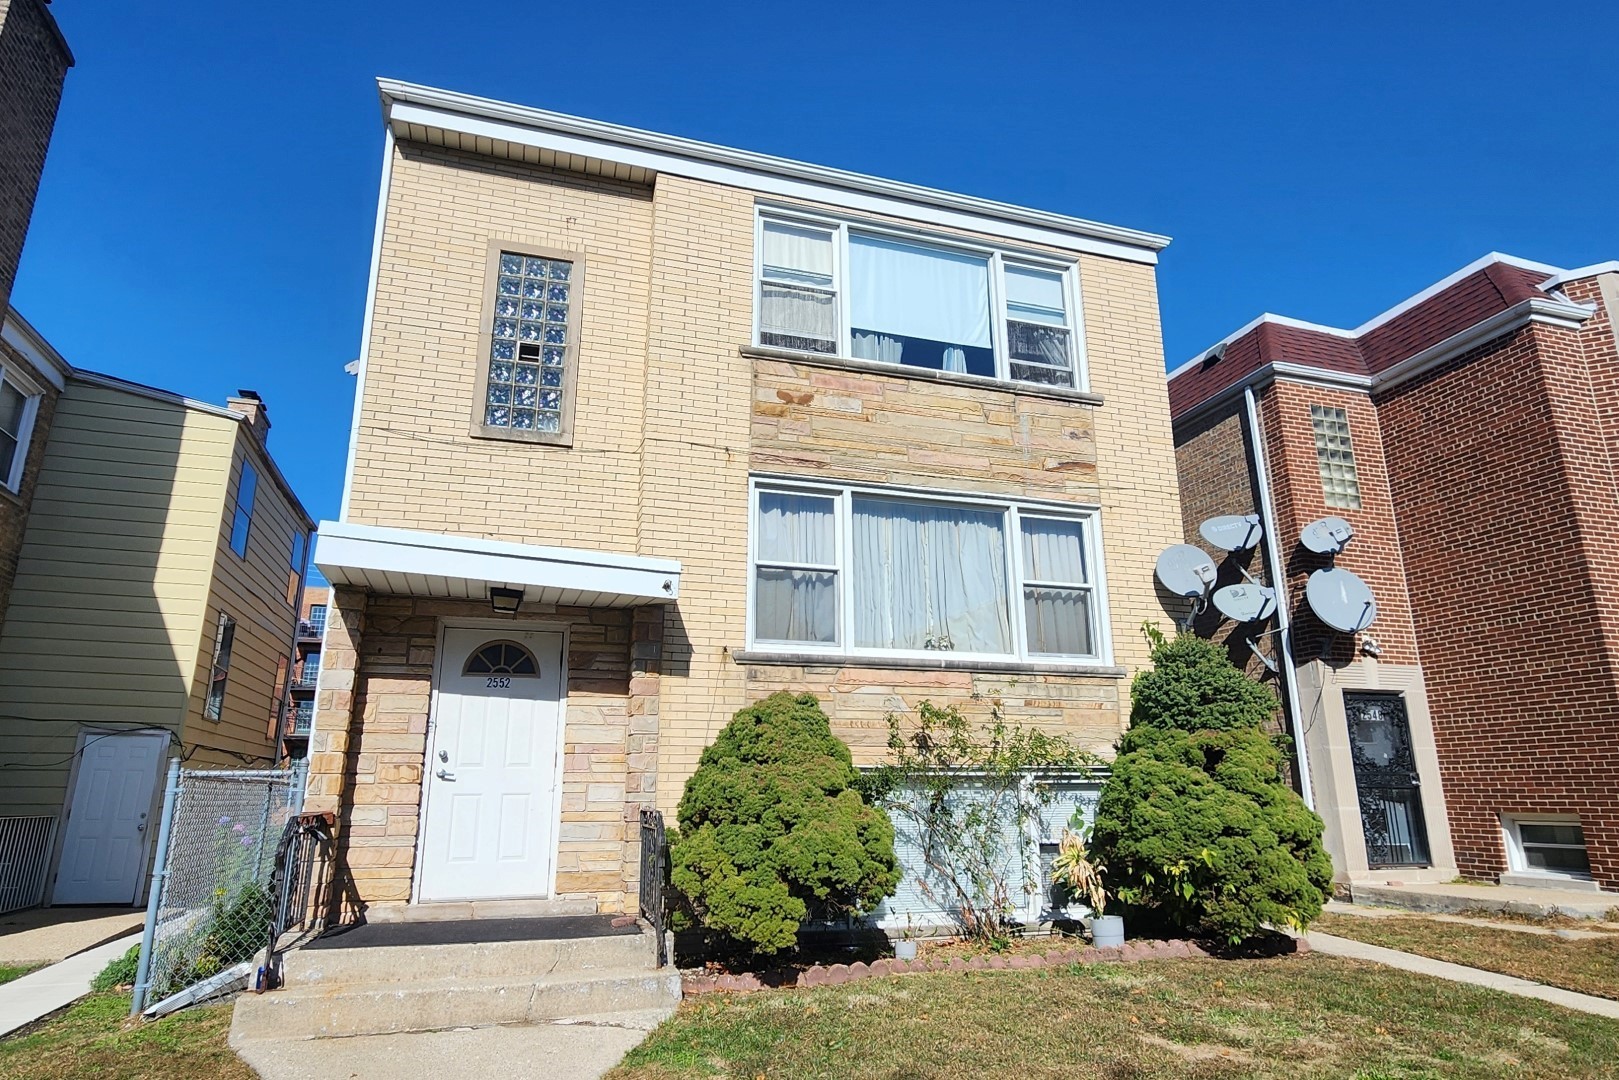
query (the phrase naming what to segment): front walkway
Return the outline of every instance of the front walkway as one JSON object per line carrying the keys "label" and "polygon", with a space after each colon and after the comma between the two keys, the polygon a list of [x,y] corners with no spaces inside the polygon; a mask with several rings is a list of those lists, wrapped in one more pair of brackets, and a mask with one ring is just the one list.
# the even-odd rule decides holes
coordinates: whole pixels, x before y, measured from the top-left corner
{"label": "front walkway", "polygon": [[43,969],[0,986],[0,1037],[70,1004],[89,992],[91,983],[107,964],[140,942],[139,931],[68,957]]}
{"label": "front walkway", "polygon": [[1577,918],[1602,919],[1619,905],[1619,894],[1587,888],[1566,888],[1551,884],[1543,886],[1499,885],[1460,882],[1413,884],[1391,883],[1350,885],[1354,903],[1402,908],[1413,911],[1457,914],[1481,911],[1496,911],[1535,916],[1560,914]]}
{"label": "front walkway", "polygon": [[139,929],[144,924],[144,910],[130,907],[70,907],[32,908],[0,916],[0,964],[17,965],[40,963],[54,963]]}

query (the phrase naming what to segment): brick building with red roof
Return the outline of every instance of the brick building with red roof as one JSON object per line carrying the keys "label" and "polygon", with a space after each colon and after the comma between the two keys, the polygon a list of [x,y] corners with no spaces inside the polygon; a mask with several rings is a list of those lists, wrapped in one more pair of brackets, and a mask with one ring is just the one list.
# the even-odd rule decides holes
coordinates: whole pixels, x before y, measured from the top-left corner
{"label": "brick building with red roof", "polygon": [[[1277,662],[1300,762],[1300,786],[1327,823],[1327,842],[1343,885],[1471,879],[1619,887],[1619,361],[1611,313],[1619,309],[1619,261],[1570,271],[1492,253],[1352,331],[1263,315],[1170,374],[1169,386],[1186,535],[1199,544],[1198,523],[1218,514],[1258,514],[1268,527],[1259,550],[1218,556],[1221,585],[1241,580],[1240,569],[1278,588],[1279,614],[1267,623],[1237,627],[1210,610],[1197,618],[1198,631],[1227,641],[1234,659],[1260,670],[1256,651]],[[1334,632],[1316,617],[1304,595],[1309,574],[1334,563],[1362,577],[1375,595],[1378,617],[1359,635]],[[1301,529],[1326,515],[1349,521],[1355,537],[1334,560],[1300,546]]]}

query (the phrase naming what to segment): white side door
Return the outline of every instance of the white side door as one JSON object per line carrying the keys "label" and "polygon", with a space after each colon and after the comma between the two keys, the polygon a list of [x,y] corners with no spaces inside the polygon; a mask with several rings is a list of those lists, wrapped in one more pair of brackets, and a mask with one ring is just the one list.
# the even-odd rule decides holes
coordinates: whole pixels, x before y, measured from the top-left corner
{"label": "white side door", "polygon": [[165,762],[168,734],[160,732],[113,734],[90,732],[83,738],[77,774],[67,812],[67,821],[52,898],[54,904],[134,904],[146,866],[146,845],[154,796]]}
{"label": "white side door", "polygon": [[558,763],[561,750],[563,637],[560,633],[452,628],[445,630],[424,781],[425,808],[418,899],[432,901],[546,897],[550,893],[553,851],[557,833],[556,804]]}

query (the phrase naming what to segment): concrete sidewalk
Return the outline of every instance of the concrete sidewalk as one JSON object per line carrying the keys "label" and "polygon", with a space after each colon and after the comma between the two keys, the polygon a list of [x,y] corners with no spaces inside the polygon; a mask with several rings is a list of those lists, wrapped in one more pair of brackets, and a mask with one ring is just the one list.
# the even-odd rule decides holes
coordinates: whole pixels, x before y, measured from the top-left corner
{"label": "concrete sidewalk", "polygon": [[237,1048],[238,1055],[265,1080],[323,1080],[343,1076],[351,1080],[443,1080],[447,1077],[500,1077],[515,1080],[600,1080],[668,1014],[666,1010],[588,1016],[538,1024],[466,1028],[445,1031],[301,1040],[252,1041]]}
{"label": "concrete sidewalk", "polygon": [[0,964],[24,965],[43,962],[54,963],[140,929],[144,923],[144,908],[118,907],[76,907],[32,908],[0,916]]}
{"label": "concrete sidewalk", "polygon": [[0,986],[0,1037],[74,1002],[89,991],[91,982],[110,961],[126,952],[140,941],[140,932],[127,936],[74,955],[41,970]]}
{"label": "concrete sidewalk", "polygon": [[1324,954],[1371,961],[1398,969],[1541,1000],[1579,1011],[1619,1020],[1619,1001],[1568,991],[1519,978],[1429,958],[1310,930],[1305,936],[1313,949]]}
{"label": "concrete sidewalk", "polygon": [[1354,903],[1400,908],[1411,911],[1461,914],[1494,911],[1533,916],[1561,915],[1601,921],[1619,905],[1619,895],[1590,888],[1571,888],[1555,886],[1495,885],[1465,882],[1410,884],[1390,882],[1381,884],[1351,884],[1350,891]]}

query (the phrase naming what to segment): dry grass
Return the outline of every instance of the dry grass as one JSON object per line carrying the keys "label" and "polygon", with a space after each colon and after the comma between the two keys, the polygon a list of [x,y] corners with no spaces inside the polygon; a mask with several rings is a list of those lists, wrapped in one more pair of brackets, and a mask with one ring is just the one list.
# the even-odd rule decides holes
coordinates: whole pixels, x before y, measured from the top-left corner
{"label": "dry grass", "polygon": [[130,998],[127,993],[99,993],[90,995],[27,1033],[0,1041],[0,1076],[10,1080],[60,1080],[64,1078],[94,1078],[98,1080],[138,1080],[155,1077],[164,1080],[254,1080],[255,1075],[226,1045],[232,1006],[228,1004],[191,1009],[157,1021],[128,1025]]}
{"label": "dry grass", "polygon": [[1619,1023],[1469,986],[1460,986],[1341,958],[1316,956],[1240,962],[1201,960],[871,979],[840,988],[707,997],[688,1003],[610,1074],[610,1080],[682,1080],[695,1077],[883,1078],[965,1078],[1016,1076],[1023,1080],[1121,1080],[1253,1078],[1391,1080],[1395,1078],[1590,1078],[1619,1076]]}
{"label": "dry grass", "polygon": [[1370,917],[1347,915],[1326,915],[1311,925],[1312,929],[1376,945],[1526,979],[1577,992],[1619,999],[1619,936],[1566,940],[1551,934],[1540,934],[1504,928],[1498,929],[1425,918],[1421,916]]}

